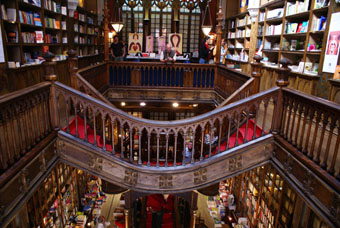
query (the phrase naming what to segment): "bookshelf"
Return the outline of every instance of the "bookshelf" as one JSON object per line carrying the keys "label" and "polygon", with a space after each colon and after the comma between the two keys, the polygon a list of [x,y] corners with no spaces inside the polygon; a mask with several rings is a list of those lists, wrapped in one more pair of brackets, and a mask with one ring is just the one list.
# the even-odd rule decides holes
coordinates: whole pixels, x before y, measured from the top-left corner
{"label": "bookshelf", "polygon": [[226,59],[226,63],[228,67],[233,68],[239,68],[238,65],[242,64],[244,65],[248,63],[249,55],[250,42],[251,26],[250,16],[246,13],[242,13],[233,17],[227,18],[227,22],[228,26],[227,31],[227,37],[226,42],[228,47]]}
{"label": "bookshelf", "polygon": [[9,67],[18,67],[28,65],[33,65],[40,64],[43,52],[48,51],[54,52],[56,56],[56,60],[61,60],[66,59],[64,56],[65,52],[68,48],[68,43],[66,39],[63,43],[63,38],[66,37],[67,1],[65,0],[39,0],[35,1],[23,0],[10,1],[10,0],[1,1],[1,22],[4,44],[4,48],[5,54]]}
{"label": "bookshelf", "polygon": [[[250,53],[257,52],[262,47],[263,64],[265,68],[263,74],[267,76],[262,78],[261,89],[267,89],[275,85],[276,78],[278,77],[277,71],[279,60],[283,58],[289,58],[293,64],[290,67],[292,71],[289,78],[290,83],[290,87],[295,88],[309,94],[316,94],[316,85],[317,79],[322,75],[322,68],[324,56],[324,51],[327,40],[327,34],[330,17],[332,12],[334,12],[334,1],[306,0],[261,0],[257,21],[252,29],[257,32],[252,39],[250,46]],[[250,65],[243,63],[238,54],[242,51],[247,52],[247,49],[238,49],[235,45],[245,44],[245,40],[237,37],[237,32],[244,30],[246,26],[237,23],[242,21],[243,17],[247,17],[246,13],[243,13],[227,18],[227,35],[228,53],[229,61],[227,61],[228,66],[232,67],[239,65],[245,68],[242,64]]]}
{"label": "bookshelf", "polygon": [[[78,8],[77,15],[82,15],[74,20],[68,13],[67,0],[5,0],[1,2],[1,26],[5,58],[8,68],[18,68],[26,66],[39,65],[43,60],[42,56],[44,52],[49,51],[55,54],[55,61],[61,61],[66,60],[67,51],[71,48],[76,49],[79,56],[95,55],[103,52],[103,30],[98,24],[97,15],[90,12],[82,8]],[[76,34],[69,31],[77,28]]]}
{"label": "bookshelf", "polygon": [[90,55],[95,55],[103,52],[103,38],[103,31],[98,23],[97,15],[90,12],[84,9],[85,8],[78,7],[74,14],[74,22],[73,27],[75,32],[74,39],[74,43],[75,49],[80,57]]}

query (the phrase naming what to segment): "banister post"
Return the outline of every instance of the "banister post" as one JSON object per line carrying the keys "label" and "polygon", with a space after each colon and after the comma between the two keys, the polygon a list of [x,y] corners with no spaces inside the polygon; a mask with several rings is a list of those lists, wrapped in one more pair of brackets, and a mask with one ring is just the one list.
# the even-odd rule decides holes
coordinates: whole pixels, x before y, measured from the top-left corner
{"label": "banister post", "polygon": [[50,118],[52,126],[52,129],[57,130],[58,130],[59,126],[58,125],[58,117],[57,102],[54,82],[58,79],[55,73],[55,68],[54,70],[56,63],[51,60],[56,56],[53,53],[49,52],[45,52],[42,57],[46,60],[43,64],[45,69],[45,80],[51,82],[50,100],[49,104],[50,114]]}
{"label": "banister post", "polygon": [[109,61],[109,35],[108,37],[109,29],[109,13],[108,4],[108,0],[105,0],[104,3],[104,61],[107,62]]}
{"label": "banister post", "polygon": [[252,94],[256,94],[259,93],[260,89],[260,82],[262,74],[263,63],[261,63],[261,61],[263,58],[263,57],[259,55],[255,55],[254,58],[255,61],[251,62],[252,72],[251,74],[254,79],[253,87],[252,90]]}
{"label": "banister post", "polygon": [[190,228],[195,228],[196,224],[195,225],[196,221],[197,211],[198,208],[197,207],[198,193],[192,191],[191,194],[191,199],[190,214],[191,214],[190,219]]}
{"label": "banister post", "polygon": [[284,58],[279,61],[279,62],[282,66],[278,68],[279,74],[279,78],[276,82],[277,86],[280,88],[278,94],[277,100],[276,101],[274,113],[278,114],[273,116],[272,131],[273,134],[277,134],[279,131],[283,114],[283,88],[288,86],[289,85],[288,76],[291,70],[287,65],[291,65],[291,61],[288,59]]}
{"label": "banister post", "polygon": [[222,30],[222,26],[223,16],[221,4],[220,3],[219,8],[217,15],[217,22],[216,43],[216,47],[215,64],[220,64],[221,49],[221,45],[222,35],[223,34]]}
{"label": "banister post", "polygon": [[70,77],[70,81],[71,87],[77,90],[79,89],[78,86],[77,74],[78,68],[78,60],[76,56],[76,51],[71,49],[67,52],[68,56],[68,69]]}

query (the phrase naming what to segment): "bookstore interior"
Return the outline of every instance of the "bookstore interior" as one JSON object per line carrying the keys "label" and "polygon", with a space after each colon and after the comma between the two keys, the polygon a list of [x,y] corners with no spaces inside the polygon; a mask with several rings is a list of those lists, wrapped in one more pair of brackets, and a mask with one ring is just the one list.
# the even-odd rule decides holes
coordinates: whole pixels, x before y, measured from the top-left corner
{"label": "bookstore interior", "polygon": [[[340,38],[340,2],[335,0],[176,0],[12,0],[1,0],[0,59],[1,71],[11,76],[28,69],[38,69],[43,67],[47,53],[53,53],[53,61],[62,64],[68,60],[71,49],[75,51],[75,55],[79,60],[84,58],[83,68],[103,61],[107,53],[114,62],[113,50],[107,50],[115,42],[113,37],[118,36],[125,54],[124,60],[136,64],[143,62],[158,62],[168,42],[176,53],[178,62],[185,64],[198,63],[202,57],[201,48],[205,48],[204,39],[208,37],[209,59],[206,63],[220,64],[235,71],[251,74],[251,64],[254,60],[254,56],[261,56],[263,77],[261,83],[261,90],[271,88],[278,76],[277,70],[281,67],[280,60],[285,59],[289,60],[291,86],[303,92],[340,103],[340,93],[333,96],[332,87],[340,88],[339,42]],[[334,227],[322,218],[272,164],[264,164],[219,182],[214,191],[208,193],[200,189],[190,192],[189,198],[186,193],[172,194],[153,194],[139,193],[119,188],[95,175],[59,161],[25,202],[20,202],[20,209],[4,227],[82,228],[89,227],[171,227],[186,228],[190,227],[259,228],[325,228]],[[213,48],[221,47],[220,60],[214,60]],[[225,42],[218,44],[218,33]],[[196,198],[195,204],[190,201],[193,194]],[[222,15],[219,21],[219,9],[222,9]],[[209,31],[203,29],[206,24]],[[154,224],[157,219],[161,224]],[[193,210],[195,215],[192,222]],[[110,11],[115,13],[106,15]]]}

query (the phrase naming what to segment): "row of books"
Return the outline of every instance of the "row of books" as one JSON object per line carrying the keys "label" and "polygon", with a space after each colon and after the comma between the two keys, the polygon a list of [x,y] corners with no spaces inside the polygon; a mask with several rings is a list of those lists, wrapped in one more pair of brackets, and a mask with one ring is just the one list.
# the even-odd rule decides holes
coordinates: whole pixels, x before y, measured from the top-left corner
{"label": "row of books", "polygon": [[[58,29],[60,29],[60,21],[59,21],[54,18],[45,17],[45,26],[49,28]],[[66,21],[65,24],[64,26],[66,26]]]}
{"label": "row of books", "polygon": [[281,35],[282,28],[282,24],[278,24],[280,25],[271,25],[267,27],[266,31],[266,35]]}
{"label": "row of books", "polygon": [[239,19],[237,22],[237,26],[244,26],[245,24],[246,18],[242,18],[244,19]]}
{"label": "row of books", "polygon": [[260,12],[259,15],[259,22],[260,22],[264,21],[265,17],[265,12]]}
{"label": "row of books", "polygon": [[314,9],[323,8],[321,7],[329,6],[330,2],[329,0],[315,0]]}
{"label": "row of books", "polygon": [[300,61],[298,65],[294,65],[290,66],[290,67],[293,72],[302,73],[313,75],[317,75],[319,70],[319,63],[317,62],[302,62]]}
{"label": "row of books", "polygon": [[280,43],[273,43],[265,40],[264,43],[263,49],[268,50],[279,50],[280,48]]}
{"label": "row of books", "polygon": [[40,7],[41,7],[41,0],[23,0],[23,2],[34,5]]}
{"label": "row of books", "polygon": [[278,9],[269,10],[267,13],[267,19],[279,18],[283,16],[284,9],[282,8],[276,8]]}
{"label": "row of books", "polygon": [[31,12],[27,12],[19,10],[19,13],[20,23],[28,24],[38,26],[42,26],[41,19],[40,20],[40,15],[39,13]]}
{"label": "row of books", "polygon": [[285,32],[286,34],[295,33],[303,33],[307,32],[308,28],[308,21],[303,21],[305,22],[298,23],[294,23],[286,22]]}
{"label": "row of books", "polygon": [[263,34],[264,26],[262,25],[263,26],[259,25],[258,28],[258,36],[263,36]]}
{"label": "row of books", "polygon": [[274,216],[271,211],[268,207],[264,201],[265,200],[261,200],[259,213],[259,217],[263,224],[268,225],[268,227],[270,227],[269,224],[272,225],[274,224]]}
{"label": "row of books", "polygon": [[291,40],[291,41],[284,39],[282,45],[282,50],[287,51],[304,51],[305,46],[305,42],[301,40]]}
{"label": "row of books", "polygon": [[236,37],[235,32],[228,32],[228,39],[231,39]]}
{"label": "row of books", "polygon": [[61,4],[51,0],[45,0],[44,3],[44,8],[51,11],[58,13],[61,13]]}
{"label": "row of books", "polygon": [[304,0],[303,2],[301,1],[291,2],[287,2],[286,16],[287,16],[291,15],[308,11],[309,4],[309,0]]}
{"label": "row of books", "polygon": [[5,4],[4,6],[2,3],[1,8],[2,19],[10,21],[16,21],[16,9],[14,8],[7,8],[7,9],[6,11]]}
{"label": "row of books", "polygon": [[45,37],[46,43],[53,44],[58,44],[59,42],[59,37],[55,34],[46,34]]}
{"label": "row of books", "polygon": [[36,32],[43,32],[41,31],[38,31],[34,32],[23,32],[21,33],[22,37],[23,43],[37,43],[36,40]]}
{"label": "row of books", "polygon": [[94,20],[92,18],[88,17],[87,18],[87,22],[88,24],[92,24],[93,25],[94,24]]}
{"label": "row of books", "polygon": [[311,31],[320,31],[325,30],[326,26],[326,24],[327,18],[324,16],[322,16],[319,18],[314,15],[313,17],[313,21]]}

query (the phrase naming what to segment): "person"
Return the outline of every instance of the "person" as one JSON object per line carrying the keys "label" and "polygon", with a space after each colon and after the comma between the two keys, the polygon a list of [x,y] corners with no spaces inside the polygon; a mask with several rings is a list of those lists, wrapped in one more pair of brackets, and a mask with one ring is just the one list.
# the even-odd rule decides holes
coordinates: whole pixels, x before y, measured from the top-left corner
{"label": "person", "polygon": [[111,45],[111,54],[114,61],[123,61],[125,55],[125,51],[123,43],[119,41],[119,38],[117,34],[115,37],[114,35],[114,41]]}
{"label": "person", "polygon": [[215,129],[214,127],[214,130],[212,132],[212,140],[210,140],[210,132],[209,134],[209,132],[205,134],[205,144],[210,145],[210,141],[211,141],[211,143],[212,145],[216,143],[217,143],[218,137],[219,136],[215,136],[216,127]]}
{"label": "person", "polygon": [[96,228],[105,228],[110,225],[110,222],[106,222],[105,218],[104,216],[100,216],[98,219],[98,222]]}
{"label": "person", "polygon": [[[221,42],[221,47],[220,60],[220,64],[223,64],[224,66],[225,62],[225,58],[227,54],[227,48],[225,44],[225,39],[222,39]],[[216,50],[217,45],[216,45],[213,52],[214,60],[216,63],[216,54],[217,48]]]}
{"label": "person", "polygon": [[209,51],[210,51],[208,42],[209,38],[210,37],[206,37],[204,40],[204,42],[201,47],[200,50],[200,56],[199,63],[202,64],[207,64],[208,62],[209,55]]}
{"label": "person", "polygon": [[190,163],[192,158],[192,152],[193,144],[190,140],[187,144],[186,148],[185,149],[185,157],[184,162],[186,163]]}
{"label": "person", "polygon": [[152,228],[161,228],[162,226],[163,221],[164,207],[166,203],[163,195],[161,194],[155,194],[151,195],[148,195],[147,198],[147,211],[150,211],[152,214]]}
{"label": "person", "polygon": [[165,50],[161,52],[160,59],[161,62],[175,62],[176,60],[176,52],[173,50],[172,49],[170,44],[168,43]]}

